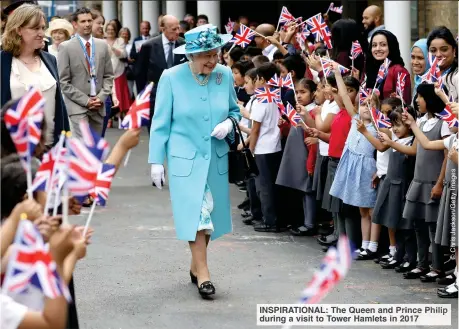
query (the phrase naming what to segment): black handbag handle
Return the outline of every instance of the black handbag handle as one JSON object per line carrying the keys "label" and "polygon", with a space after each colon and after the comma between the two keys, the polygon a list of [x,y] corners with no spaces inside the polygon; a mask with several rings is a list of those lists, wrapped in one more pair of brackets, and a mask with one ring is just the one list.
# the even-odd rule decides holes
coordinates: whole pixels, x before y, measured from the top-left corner
{"label": "black handbag handle", "polygon": [[233,125],[234,130],[237,131],[237,132],[239,135],[244,148],[247,148],[241,131],[239,125],[234,117],[230,116],[229,117]]}

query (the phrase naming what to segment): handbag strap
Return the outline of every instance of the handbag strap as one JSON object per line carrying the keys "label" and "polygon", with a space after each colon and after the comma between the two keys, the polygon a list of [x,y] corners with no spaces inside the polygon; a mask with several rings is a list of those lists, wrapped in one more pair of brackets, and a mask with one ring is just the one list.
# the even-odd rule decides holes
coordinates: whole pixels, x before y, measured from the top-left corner
{"label": "handbag strap", "polygon": [[239,135],[244,148],[246,148],[246,145],[240,128],[239,125],[234,117],[230,116],[229,117],[229,118],[232,122],[234,130],[237,131],[237,132]]}

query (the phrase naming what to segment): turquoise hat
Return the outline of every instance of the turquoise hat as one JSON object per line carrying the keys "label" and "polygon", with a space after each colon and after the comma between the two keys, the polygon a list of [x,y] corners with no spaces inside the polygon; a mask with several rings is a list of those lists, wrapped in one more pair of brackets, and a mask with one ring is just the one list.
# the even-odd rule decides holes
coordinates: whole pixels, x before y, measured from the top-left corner
{"label": "turquoise hat", "polygon": [[191,54],[209,51],[217,48],[221,47],[227,43],[232,39],[232,34],[217,34],[217,27],[210,24],[206,24],[195,28],[185,33],[185,45],[175,48],[173,52],[176,54]]}

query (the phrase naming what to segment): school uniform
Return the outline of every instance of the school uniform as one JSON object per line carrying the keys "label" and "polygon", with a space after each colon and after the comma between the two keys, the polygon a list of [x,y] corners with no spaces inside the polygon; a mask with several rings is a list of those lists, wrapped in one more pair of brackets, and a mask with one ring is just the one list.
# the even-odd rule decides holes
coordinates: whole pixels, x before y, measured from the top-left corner
{"label": "school uniform", "polygon": [[[249,198],[250,206],[250,211],[252,215],[252,220],[261,221],[263,217],[260,200],[257,193],[256,188],[255,178],[252,177],[246,180],[247,193]],[[247,110],[251,113],[253,104],[256,100],[256,96],[251,96],[246,106]],[[240,124],[248,128],[252,128],[252,121],[245,118],[241,118]],[[248,137],[246,133],[241,132],[245,141]]]}
{"label": "school uniform", "polygon": [[[418,142],[417,149],[414,177],[406,195],[406,201],[403,213],[403,218],[410,220],[414,220],[414,225],[416,234],[418,249],[418,268],[426,270],[429,268],[428,256],[430,243],[435,241],[436,224],[438,216],[440,202],[431,198],[431,191],[438,179],[444,159],[444,150],[437,151],[425,150]],[[427,114],[418,121],[420,128],[429,140],[439,140],[447,134],[450,134],[447,124],[437,118],[428,119]],[[437,244],[432,243],[432,268],[439,270],[442,268],[442,252]],[[410,278],[418,278],[419,274],[412,275],[411,272],[405,277]]]}
{"label": "school uniform", "polygon": [[259,170],[259,174],[255,180],[257,193],[260,199],[264,222],[265,227],[274,228],[278,225],[276,210],[276,195],[275,184],[282,156],[282,151],[280,139],[280,130],[278,126],[278,122],[280,117],[276,103],[261,103],[255,100],[252,105],[251,120],[261,123],[259,135],[254,151],[255,160]]}
{"label": "school uniform", "polygon": [[[276,185],[283,186],[303,192],[303,209],[304,227],[312,229],[315,225],[316,202],[315,201],[316,194],[312,187],[313,179],[308,173],[307,168],[307,164],[310,158],[312,159],[314,155],[310,153],[310,148],[304,144],[304,130],[299,126],[295,127],[291,127],[283,153],[282,159],[276,181]],[[306,110],[310,111],[316,106],[313,104],[306,107]]]}
{"label": "school uniform", "polygon": [[[453,247],[451,248],[457,247],[458,237],[458,231],[457,214],[456,210],[459,203],[457,187],[458,185],[458,176],[457,165],[448,158],[442,195],[440,202],[439,209],[436,233],[435,234],[435,243],[442,246]],[[453,147],[457,147],[457,136],[455,134],[443,140],[445,147],[449,150]],[[455,224],[453,228],[452,221],[455,220]],[[456,213],[451,213],[453,208]],[[454,233],[452,232],[454,228]]]}
{"label": "school uniform", "polygon": [[[329,144],[319,139],[319,152],[317,157],[313,179],[313,188],[316,192],[316,197],[319,202],[323,199],[324,190],[327,177],[328,165],[328,156]],[[322,110],[320,114],[322,120],[325,120],[328,114],[336,114],[341,110],[335,101],[331,102],[327,99],[322,106]]]}
{"label": "school uniform", "polygon": [[[396,253],[393,257],[397,263],[402,263],[406,254],[405,260],[413,267],[416,262],[417,247],[414,232],[414,220],[409,220],[402,217],[405,201],[406,193],[413,177],[409,177],[409,173],[414,171],[414,163],[404,154],[399,152],[394,149],[388,149],[389,155],[389,159],[387,173],[385,179],[380,183],[377,200],[373,210],[372,221],[373,223],[382,225],[391,229],[396,229]],[[412,136],[400,139],[393,135],[393,139],[399,143],[405,145],[411,145],[414,139]]]}

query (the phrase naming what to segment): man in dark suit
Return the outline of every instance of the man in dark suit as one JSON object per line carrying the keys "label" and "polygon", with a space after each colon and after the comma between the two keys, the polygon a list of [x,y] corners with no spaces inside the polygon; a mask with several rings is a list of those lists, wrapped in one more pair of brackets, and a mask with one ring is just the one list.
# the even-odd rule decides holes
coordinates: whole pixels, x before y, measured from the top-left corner
{"label": "man in dark suit", "polygon": [[130,52],[129,57],[135,61],[137,59],[138,53],[136,45],[136,41],[138,43],[140,42],[149,40],[151,38],[150,33],[151,27],[150,22],[146,21],[142,21],[140,25],[140,36],[134,39],[133,44],[133,45]]}
{"label": "man in dark suit", "polygon": [[186,61],[185,55],[174,55],[173,50],[185,43],[183,39],[179,38],[180,28],[179,21],[176,17],[169,15],[165,15],[161,22],[161,28],[163,33],[147,41],[143,44],[135,65],[135,70],[136,84],[138,92],[144,89],[148,83],[153,82],[154,86],[151,93],[150,104],[150,126],[151,124],[151,118],[153,117],[157,86],[162,73],[166,69],[182,63]]}

